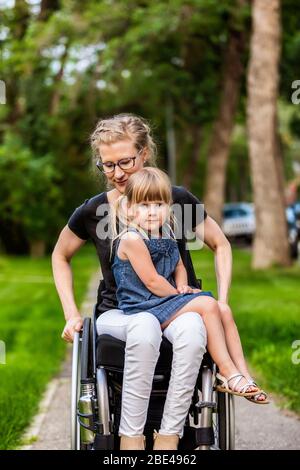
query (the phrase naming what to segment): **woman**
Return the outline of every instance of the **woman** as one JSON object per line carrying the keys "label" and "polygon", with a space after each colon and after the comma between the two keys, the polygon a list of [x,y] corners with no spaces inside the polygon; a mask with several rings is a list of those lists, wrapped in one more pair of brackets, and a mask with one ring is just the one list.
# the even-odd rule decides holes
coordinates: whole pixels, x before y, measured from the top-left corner
{"label": "woman", "polygon": [[[150,129],[146,122],[137,116],[121,114],[109,119],[99,121],[91,137],[91,143],[99,169],[104,173],[110,189],[86,201],[75,210],[60,235],[52,255],[54,279],[64,312],[66,323],[62,336],[65,341],[72,342],[75,331],[81,331],[82,319],[74,298],[70,262],[72,257],[90,237],[95,245],[101,266],[103,277],[98,290],[98,303],[99,317],[97,321],[97,330],[99,334],[109,334],[126,342],[121,418],[119,433],[121,437],[120,450],[144,449],[144,439],[143,432],[152,385],[153,375],[158,357],[162,334],[158,320],[148,312],[140,312],[134,315],[126,316],[117,306],[115,281],[111,270],[110,251],[110,235],[106,228],[107,217],[110,206],[124,191],[130,175],[138,171],[148,164],[154,165],[155,148]],[[173,360],[171,377],[160,429],[154,444],[154,449],[161,450],[176,449],[183,432],[183,428],[206,344],[206,331],[201,317],[195,311],[176,318],[162,333],[173,344]],[[231,276],[231,249],[229,243],[216,223],[206,214],[197,198],[182,187],[172,186],[172,196],[174,204],[183,209],[186,204],[189,210],[180,212],[179,226],[196,231],[196,235],[200,237],[204,230],[204,241],[216,254],[216,271],[218,282],[218,301],[224,327],[234,339],[232,343],[234,351],[228,351],[239,358],[239,370],[247,379],[251,379],[245,363],[239,338],[227,299]],[[178,238],[178,247],[188,274],[188,285],[197,287],[197,283],[186,241],[184,229],[183,236]],[[177,380],[184,375],[185,381]]]}

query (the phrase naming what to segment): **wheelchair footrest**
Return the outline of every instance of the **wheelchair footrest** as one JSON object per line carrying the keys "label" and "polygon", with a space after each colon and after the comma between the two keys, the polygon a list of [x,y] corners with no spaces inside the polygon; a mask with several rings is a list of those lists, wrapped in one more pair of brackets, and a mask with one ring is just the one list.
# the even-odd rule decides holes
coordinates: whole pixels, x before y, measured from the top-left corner
{"label": "wheelchair footrest", "polygon": [[113,434],[105,435],[97,434],[95,435],[94,446],[94,450],[113,450],[114,448],[114,436]]}
{"label": "wheelchair footrest", "polygon": [[203,428],[196,428],[195,432],[196,444],[198,446],[204,445],[209,446],[213,445],[215,440],[214,436],[214,432],[212,427],[206,427],[208,428],[201,427]]}

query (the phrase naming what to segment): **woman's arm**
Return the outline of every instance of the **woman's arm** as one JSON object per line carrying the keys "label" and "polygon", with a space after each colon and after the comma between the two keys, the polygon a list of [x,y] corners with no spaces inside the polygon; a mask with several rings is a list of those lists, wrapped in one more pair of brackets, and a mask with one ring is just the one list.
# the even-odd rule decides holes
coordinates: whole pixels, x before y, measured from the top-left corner
{"label": "woman's arm", "polygon": [[65,226],[61,232],[52,254],[52,267],[55,284],[63,309],[66,321],[66,325],[62,334],[63,339],[69,342],[73,342],[74,331],[80,331],[82,325],[82,318],[75,302],[73,286],[73,279],[72,270],[70,264],[71,259],[76,252],[84,245],[85,241],[81,239],[70,230],[68,226]]}
{"label": "woman's arm", "polygon": [[132,232],[129,232],[121,239],[119,247],[128,259],[137,275],[150,292],[160,297],[164,297],[169,295],[178,294],[177,290],[162,276],[158,274],[152,261],[148,248],[140,236]]}
{"label": "woman's arm", "polygon": [[215,266],[218,288],[218,300],[221,302],[228,303],[228,297],[231,281],[232,269],[232,254],[231,247],[229,242],[216,222],[211,217],[207,216],[204,222],[203,222],[196,227],[196,234],[203,242],[203,228],[204,230],[204,241],[215,254]]}

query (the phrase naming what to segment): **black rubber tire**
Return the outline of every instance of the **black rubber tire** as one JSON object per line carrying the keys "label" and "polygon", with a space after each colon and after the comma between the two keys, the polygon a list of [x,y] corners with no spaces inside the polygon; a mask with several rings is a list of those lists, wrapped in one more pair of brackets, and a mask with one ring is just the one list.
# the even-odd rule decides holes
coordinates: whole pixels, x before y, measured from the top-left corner
{"label": "black rubber tire", "polygon": [[219,446],[220,450],[233,450],[235,445],[235,435],[234,437],[235,430],[234,421],[235,423],[234,408],[233,395],[227,395],[226,393],[218,392],[217,395],[218,430]]}
{"label": "black rubber tire", "polygon": [[84,318],[82,336],[81,360],[81,380],[85,380],[93,378],[92,371],[92,353],[91,330],[91,319],[88,317]]}

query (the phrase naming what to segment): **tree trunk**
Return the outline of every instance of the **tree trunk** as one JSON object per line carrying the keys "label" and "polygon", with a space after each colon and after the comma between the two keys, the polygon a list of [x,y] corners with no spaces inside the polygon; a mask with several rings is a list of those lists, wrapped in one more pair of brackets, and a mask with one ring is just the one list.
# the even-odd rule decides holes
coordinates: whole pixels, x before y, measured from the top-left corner
{"label": "tree trunk", "polygon": [[191,155],[188,166],[184,175],[183,180],[183,185],[186,189],[191,190],[192,181],[195,174],[200,153],[201,141],[201,129],[199,124],[195,124],[191,126],[192,148]]}
{"label": "tree trunk", "polygon": [[23,226],[11,220],[4,220],[0,218],[0,244],[5,253],[9,254],[24,255],[29,253],[29,247],[26,235]]}
{"label": "tree trunk", "polygon": [[34,258],[39,258],[44,256],[45,254],[46,248],[46,244],[44,240],[35,240],[30,242],[30,256]]}
{"label": "tree trunk", "polygon": [[238,166],[238,174],[239,174],[237,198],[236,201],[247,201],[249,197],[249,182],[248,184],[249,178],[249,171],[248,158],[244,158],[242,155],[240,159],[239,157]]}
{"label": "tree trunk", "polygon": [[40,12],[38,16],[38,20],[43,22],[47,21],[50,15],[55,11],[59,9],[59,0],[41,0],[40,7]]}
{"label": "tree trunk", "polygon": [[[236,30],[232,28],[225,53],[223,70],[222,91],[218,116],[214,125],[213,129],[210,149],[208,153],[208,157],[206,175],[206,187],[204,199],[205,207],[210,216],[220,223],[222,219],[222,210],[224,202],[225,192],[226,171],[230,146],[230,141],[234,124],[234,119],[238,102],[239,96],[241,78],[243,70],[242,55],[245,44],[245,34],[243,30]],[[241,6],[246,2],[243,0],[239,0],[238,3]]]}
{"label": "tree trunk", "polygon": [[280,0],[253,0],[253,29],[251,41],[248,77],[248,104],[247,113],[249,141],[250,164],[256,213],[256,232],[254,242],[252,263],[254,268],[262,269],[277,264],[285,266],[290,264],[290,258],[284,202],[282,164],[279,156],[280,148],[278,144],[277,121],[277,103],[279,76],[278,68],[279,64],[281,37],[280,14]]}
{"label": "tree trunk", "polygon": [[[9,111],[6,118],[6,123],[9,127],[13,127],[24,113],[24,105],[21,104],[20,93],[22,76],[20,72],[16,72],[13,66],[11,73],[5,78],[6,86],[6,95],[7,107]],[[26,34],[30,20],[30,15],[28,5],[22,0],[16,0],[13,10],[13,20],[10,27],[10,33],[13,39],[17,43],[21,43]]]}
{"label": "tree trunk", "polygon": [[61,62],[59,71],[57,73],[54,78],[54,91],[51,99],[49,112],[50,116],[53,116],[58,112],[60,100],[60,90],[61,82],[63,78],[65,66],[67,60],[69,45],[69,41],[65,46],[65,50],[61,58]]}
{"label": "tree trunk", "polygon": [[176,141],[174,123],[174,106],[171,97],[168,96],[166,106],[166,136],[167,146],[168,168],[168,173],[172,184],[176,186]]}

